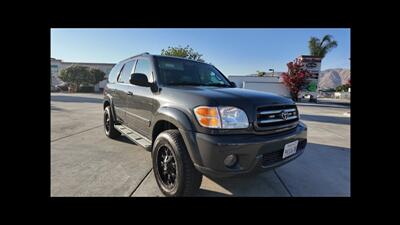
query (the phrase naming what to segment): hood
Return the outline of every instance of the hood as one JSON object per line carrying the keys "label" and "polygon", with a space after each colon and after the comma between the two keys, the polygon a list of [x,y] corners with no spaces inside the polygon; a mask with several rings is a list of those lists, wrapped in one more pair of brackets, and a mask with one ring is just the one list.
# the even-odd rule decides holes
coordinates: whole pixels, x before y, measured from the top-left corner
{"label": "hood", "polygon": [[284,104],[295,104],[291,99],[271,93],[251,90],[240,88],[223,88],[219,87],[197,86],[196,87],[190,86],[180,86],[178,87],[163,87],[162,91],[162,95],[166,95],[168,99],[172,99],[174,103],[180,104],[186,107],[192,108],[200,105],[217,106],[234,106],[249,112],[253,112],[257,106],[275,105]]}

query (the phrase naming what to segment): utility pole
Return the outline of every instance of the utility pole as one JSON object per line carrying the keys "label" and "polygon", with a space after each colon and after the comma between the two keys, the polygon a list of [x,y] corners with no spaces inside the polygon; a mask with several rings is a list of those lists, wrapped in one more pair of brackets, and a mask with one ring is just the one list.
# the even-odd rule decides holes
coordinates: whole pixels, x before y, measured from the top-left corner
{"label": "utility pole", "polygon": [[272,72],[272,78],[274,75],[274,69],[270,69],[268,70]]}

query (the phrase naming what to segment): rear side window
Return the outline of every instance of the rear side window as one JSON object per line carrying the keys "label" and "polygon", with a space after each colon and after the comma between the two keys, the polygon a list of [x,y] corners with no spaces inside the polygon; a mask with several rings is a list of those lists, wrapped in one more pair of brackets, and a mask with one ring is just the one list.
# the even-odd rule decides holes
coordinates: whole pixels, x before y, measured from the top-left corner
{"label": "rear side window", "polygon": [[111,70],[108,76],[108,82],[111,83],[115,83],[117,81],[117,77],[121,69],[122,65],[120,62],[119,64],[115,65]]}
{"label": "rear side window", "polygon": [[131,82],[129,82],[131,75],[133,71],[133,68],[135,64],[136,60],[132,61],[130,61],[125,64],[118,78],[118,82],[121,83],[125,83],[129,84]]}
{"label": "rear side window", "polygon": [[146,75],[148,79],[149,82],[153,82],[152,71],[150,61],[145,59],[139,59],[135,68],[135,73],[141,73]]}

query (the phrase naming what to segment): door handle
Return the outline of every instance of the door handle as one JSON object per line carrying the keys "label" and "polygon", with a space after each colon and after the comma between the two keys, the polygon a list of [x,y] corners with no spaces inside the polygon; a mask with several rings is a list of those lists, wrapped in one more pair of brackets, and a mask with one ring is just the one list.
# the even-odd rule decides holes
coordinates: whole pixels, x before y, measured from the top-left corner
{"label": "door handle", "polygon": [[129,92],[128,90],[127,95],[133,95],[133,94],[130,90]]}

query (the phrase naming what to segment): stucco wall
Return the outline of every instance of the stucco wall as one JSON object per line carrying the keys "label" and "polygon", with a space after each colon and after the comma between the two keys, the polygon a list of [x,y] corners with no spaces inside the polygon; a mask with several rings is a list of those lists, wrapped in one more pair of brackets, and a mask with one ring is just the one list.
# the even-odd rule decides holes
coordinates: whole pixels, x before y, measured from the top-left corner
{"label": "stucco wall", "polygon": [[228,76],[228,80],[235,82],[238,87],[243,88],[260,91],[270,92],[273,93],[287,97],[290,97],[290,92],[282,82],[280,78],[280,73],[279,73],[275,75],[277,76],[262,76],[264,77],[256,76]]}

